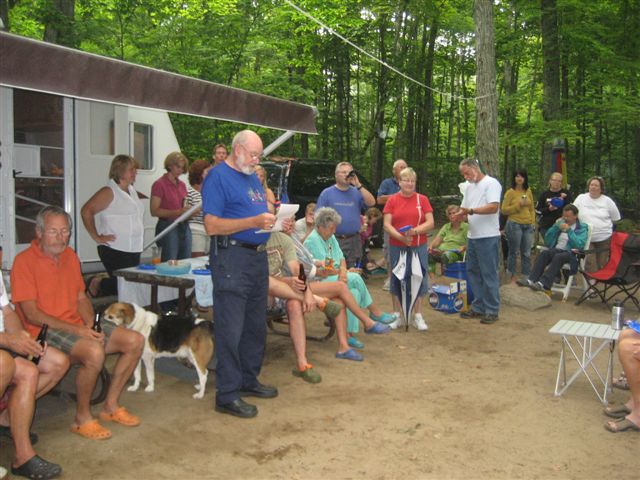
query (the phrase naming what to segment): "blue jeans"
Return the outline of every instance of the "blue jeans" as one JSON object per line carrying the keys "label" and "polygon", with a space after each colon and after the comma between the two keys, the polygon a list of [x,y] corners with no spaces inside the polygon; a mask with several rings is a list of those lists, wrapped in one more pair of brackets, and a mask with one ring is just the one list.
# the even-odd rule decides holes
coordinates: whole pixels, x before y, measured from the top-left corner
{"label": "blue jeans", "polygon": [[[170,232],[156,242],[158,246],[162,248],[161,257],[161,261],[165,262],[169,260],[182,259],[191,257],[191,253],[192,237],[188,222],[182,222]],[[168,227],[173,222],[163,219],[159,219],[156,228],[156,235]]]}
{"label": "blue jeans", "polygon": [[468,280],[475,297],[472,304],[472,310],[478,313],[491,314],[497,315],[500,307],[500,301],[499,290],[500,284],[498,271],[499,259],[498,250],[499,252],[500,236],[476,239],[469,239],[466,259]]}
{"label": "blue jeans", "polygon": [[531,271],[531,252],[533,244],[533,239],[534,229],[532,224],[521,224],[508,220],[505,228],[508,244],[508,251],[507,268],[513,277],[516,273],[516,256],[520,252],[522,274],[527,277]]}

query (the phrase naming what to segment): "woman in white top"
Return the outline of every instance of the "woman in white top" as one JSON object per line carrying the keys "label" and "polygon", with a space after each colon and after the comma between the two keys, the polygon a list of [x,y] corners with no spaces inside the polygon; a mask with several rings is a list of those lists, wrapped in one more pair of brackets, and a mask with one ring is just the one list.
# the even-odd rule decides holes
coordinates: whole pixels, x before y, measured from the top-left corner
{"label": "woman in white top", "polygon": [[109,173],[109,182],[91,197],[82,207],[81,214],[84,226],[91,237],[98,245],[98,254],[109,276],[99,280],[93,278],[87,290],[90,296],[117,294],[117,280],[113,275],[114,270],[138,265],[143,247],[144,233],[144,226],[143,222],[144,206],[137,191],[133,187],[137,172],[138,164],[133,157],[126,155],[117,155],[112,161]]}
{"label": "woman in white top", "polygon": [[592,230],[590,249],[597,249],[595,261],[596,265],[594,269],[593,260],[593,256],[587,256],[587,267],[588,271],[599,270],[608,262],[609,254],[610,238],[613,231],[613,223],[621,219],[620,213],[616,205],[612,199],[605,194],[605,186],[603,178],[598,176],[593,176],[587,182],[587,193],[580,194],[575,200],[574,204],[579,210],[580,221],[589,224]]}

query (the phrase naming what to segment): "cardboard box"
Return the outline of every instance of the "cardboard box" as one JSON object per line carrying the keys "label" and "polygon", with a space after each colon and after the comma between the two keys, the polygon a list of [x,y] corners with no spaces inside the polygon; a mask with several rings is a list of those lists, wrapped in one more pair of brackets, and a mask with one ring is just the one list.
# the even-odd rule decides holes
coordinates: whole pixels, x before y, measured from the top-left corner
{"label": "cardboard box", "polygon": [[429,302],[432,307],[437,310],[446,313],[459,313],[468,309],[467,298],[467,286],[465,280],[460,280],[447,284],[435,284],[431,287],[429,295]]}

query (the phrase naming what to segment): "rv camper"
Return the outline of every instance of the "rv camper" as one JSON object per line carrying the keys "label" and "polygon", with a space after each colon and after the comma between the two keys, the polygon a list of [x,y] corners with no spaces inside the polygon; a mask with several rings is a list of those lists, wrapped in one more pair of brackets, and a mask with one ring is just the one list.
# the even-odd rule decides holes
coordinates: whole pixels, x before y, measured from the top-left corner
{"label": "rv camper", "polygon": [[[136,182],[136,189],[149,197],[152,183],[164,173],[163,162],[166,154],[179,148],[167,111],[278,129],[286,131],[278,144],[296,132],[314,134],[316,111],[313,107],[103,57],[6,33],[0,32],[0,245],[3,251],[2,270],[10,270],[15,255],[28,246],[34,236],[34,215],[45,205],[61,205],[72,215],[74,226],[71,243],[81,257],[84,272],[101,268],[94,243],[84,229],[80,216],[80,208],[91,195],[106,183],[111,160],[116,153],[132,154],[141,165]],[[152,240],[156,221],[149,216],[148,199],[145,215],[145,246]]]}

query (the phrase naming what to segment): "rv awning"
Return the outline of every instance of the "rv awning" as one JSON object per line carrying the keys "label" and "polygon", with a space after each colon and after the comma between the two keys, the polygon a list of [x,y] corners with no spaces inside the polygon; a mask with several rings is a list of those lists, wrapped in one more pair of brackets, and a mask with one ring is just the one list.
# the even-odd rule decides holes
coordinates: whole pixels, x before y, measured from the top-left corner
{"label": "rv awning", "polygon": [[183,114],[199,116],[309,134],[316,134],[314,107],[163,71],[76,50],[7,33],[0,31],[0,85],[55,94],[89,100],[94,100],[130,106],[150,108]]}

